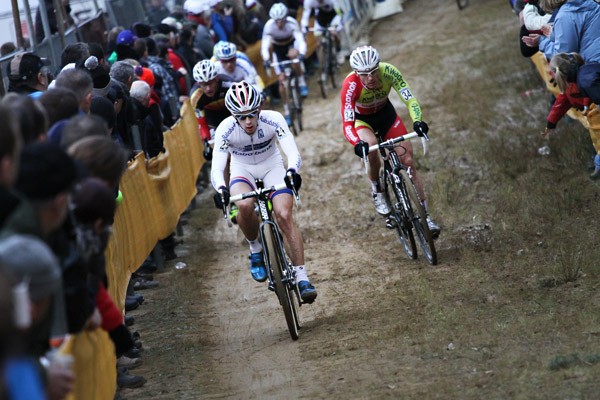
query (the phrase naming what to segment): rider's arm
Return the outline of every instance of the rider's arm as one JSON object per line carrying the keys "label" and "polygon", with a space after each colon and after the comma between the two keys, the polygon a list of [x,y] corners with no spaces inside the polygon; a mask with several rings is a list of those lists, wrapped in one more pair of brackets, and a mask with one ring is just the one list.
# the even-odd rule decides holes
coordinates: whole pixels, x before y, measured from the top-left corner
{"label": "rider's arm", "polygon": [[231,125],[233,117],[228,117],[218,126],[215,132],[215,142],[212,161],[211,176],[211,183],[217,191],[222,186],[227,186],[224,177],[224,172],[227,162],[229,151],[227,144],[223,138],[224,134]]}
{"label": "rider's arm", "polygon": [[312,4],[311,0],[305,0],[304,3],[303,7],[303,11],[301,21],[301,25],[302,29],[308,28],[309,24],[309,20],[312,9],[311,2]]}
{"label": "rider's arm", "polygon": [[297,172],[299,172],[302,162],[301,157],[292,133],[289,128],[282,114],[278,112],[272,111],[272,115],[269,117],[279,126],[276,128],[276,135],[281,147],[287,158],[288,164],[288,169],[293,169]]}
{"label": "rider's arm", "polygon": [[301,55],[305,56],[307,51],[307,44],[303,34],[296,20],[294,20],[290,17],[287,18],[292,21],[294,26],[293,31],[293,33],[295,40],[298,44],[298,50]]}
{"label": "rider's arm", "polygon": [[271,40],[272,38],[268,31],[273,28],[274,20],[270,19],[266,24],[264,28],[261,43],[261,54],[263,61],[268,61],[270,58],[270,52]]}
{"label": "rider's arm", "polygon": [[403,77],[400,71],[393,65],[385,63],[381,63],[380,66],[382,73],[382,79],[387,80],[391,80],[392,86],[408,109],[411,118],[413,122],[422,121],[422,113],[420,105],[417,99],[412,92],[407,82]]}
{"label": "rider's arm", "polygon": [[343,132],[346,139],[354,146],[360,139],[356,132],[354,125],[355,123],[355,109],[356,99],[361,89],[355,74],[353,73],[347,76],[343,83],[340,96],[341,104],[341,110],[343,126]]}
{"label": "rider's arm", "polygon": [[206,120],[205,111],[202,106],[198,106],[198,103],[203,94],[202,89],[198,88],[193,90],[191,94],[191,100],[192,104],[195,108],[196,116],[199,128],[199,134],[203,140],[210,140],[211,136],[210,133],[210,129]]}

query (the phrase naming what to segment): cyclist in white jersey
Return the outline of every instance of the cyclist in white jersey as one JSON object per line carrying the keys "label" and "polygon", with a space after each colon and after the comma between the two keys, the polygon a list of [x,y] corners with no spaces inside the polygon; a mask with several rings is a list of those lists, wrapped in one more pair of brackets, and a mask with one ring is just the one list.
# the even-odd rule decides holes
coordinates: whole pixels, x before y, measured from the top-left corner
{"label": "cyclist in white jersey", "polygon": [[257,72],[254,66],[249,59],[244,53],[237,51],[237,47],[234,43],[223,41],[219,41],[214,47],[213,55],[214,61],[217,66],[217,70],[222,79],[226,81],[237,82],[244,80],[253,85],[262,93],[264,89],[264,84]]}
{"label": "cyclist in white jersey", "polygon": [[[271,60],[274,63],[298,58],[303,60],[306,54],[307,48],[307,44],[297,21],[288,15],[288,8],[282,3],[274,3],[269,12],[270,19],[266,22],[264,27],[261,45],[261,54],[264,64],[265,70],[268,71],[271,65]],[[284,108],[284,112],[287,124],[291,123],[288,104],[288,95],[285,87],[286,77],[283,69],[275,64],[273,68],[278,75],[279,85],[279,90]],[[295,63],[292,65],[296,74],[299,78],[299,86],[301,95],[305,97],[309,94],[304,74],[304,68],[301,64]],[[272,47],[272,57],[270,53]]]}
{"label": "cyclist in white jersey", "polygon": [[[277,191],[270,196],[275,217],[282,232],[295,271],[301,297],[304,302],[312,303],[317,296],[316,289],[310,283],[306,272],[302,234],[294,222],[292,214],[293,200],[291,188],[299,189],[301,185],[300,169],[302,161],[293,136],[281,113],[274,111],[260,109],[261,97],[256,88],[243,80],[232,85],[225,97],[226,106],[232,114],[221,123],[215,132],[215,144],[211,174],[212,185],[219,192],[214,195],[215,207],[220,208],[229,203],[230,194],[235,195],[255,190],[255,178],[262,178],[265,188],[285,182],[289,189]],[[267,276],[259,233],[259,220],[254,208],[254,199],[246,199],[236,202],[238,208],[237,223],[249,243],[250,249],[250,269],[252,277],[259,282],[265,282]],[[230,156],[230,180],[227,188],[224,172],[229,154]],[[287,157],[287,169],[277,144],[278,142]],[[286,175],[291,172],[291,178]]]}

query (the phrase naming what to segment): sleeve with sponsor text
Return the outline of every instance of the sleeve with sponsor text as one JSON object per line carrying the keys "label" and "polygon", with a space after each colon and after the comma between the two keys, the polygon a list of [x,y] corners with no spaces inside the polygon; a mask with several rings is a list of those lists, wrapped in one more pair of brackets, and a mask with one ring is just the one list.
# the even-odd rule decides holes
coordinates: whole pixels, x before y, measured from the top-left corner
{"label": "sleeve with sponsor text", "polygon": [[215,140],[211,171],[211,182],[214,188],[217,190],[222,186],[226,186],[224,175],[224,170],[225,170],[229,153],[229,144],[226,138],[226,133],[231,130],[233,119],[233,117],[228,117],[218,126],[215,132]]}
{"label": "sleeve with sponsor text", "polygon": [[408,109],[411,118],[413,122],[422,121],[422,113],[420,105],[417,99],[399,70],[395,66],[388,64],[384,70],[384,78],[392,78],[392,86],[395,90]]}
{"label": "sleeve with sponsor text", "polygon": [[272,118],[277,122],[276,133],[277,139],[281,147],[287,158],[288,164],[288,169],[292,168],[298,173],[302,164],[302,160],[295,140],[284,118],[280,113],[276,113]]}
{"label": "sleeve with sponsor text", "polygon": [[341,110],[344,135],[347,141],[354,145],[360,140],[357,134],[354,126],[355,122],[355,110],[356,98],[358,97],[359,85],[355,78],[356,74],[350,74],[343,82],[340,96],[341,102]]}

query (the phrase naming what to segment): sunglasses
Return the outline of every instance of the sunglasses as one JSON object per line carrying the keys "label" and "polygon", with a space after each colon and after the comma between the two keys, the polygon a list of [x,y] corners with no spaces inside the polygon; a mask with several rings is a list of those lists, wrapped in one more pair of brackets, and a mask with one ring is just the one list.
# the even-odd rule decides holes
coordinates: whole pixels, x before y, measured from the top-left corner
{"label": "sunglasses", "polygon": [[255,111],[250,113],[244,114],[234,115],[234,117],[238,120],[242,121],[248,118],[256,118],[259,112],[257,111]]}
{"label": "sunglasses", "polygon": [[372,70],[368,72],[357,72],[356,71],[357,75],[364,77],[368,77],[374,75],[379,69],[379,67],[377,67]]}

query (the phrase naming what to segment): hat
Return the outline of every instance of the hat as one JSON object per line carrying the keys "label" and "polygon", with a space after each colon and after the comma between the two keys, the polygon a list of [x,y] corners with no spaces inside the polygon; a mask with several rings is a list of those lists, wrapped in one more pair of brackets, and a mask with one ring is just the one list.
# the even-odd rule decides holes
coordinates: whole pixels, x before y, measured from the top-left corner
{"label": "hat", "polygon": [[46,243],[35,236],[16,234],[0,240],[0,262],[7,270],[17,284],[23,281],[28,281],[30,298],[34,301],[56,294],[61,287],[61,270],[57,259]]}
{"label": "hat", "polygon": [[116,42],[117,45],[123,45],[132,46],[134,43],[138,38],[131,30],[123,30],[118,34]]}
{"label": "hat", "polygon": [[139,38],[144,38],[149,37],[152,33],[152,29],[150,25],[139,22],[137,22],[133,24],[132,29],[135,35]]}
{"label": "hat", "polygon": [[87,71],[91,76],[93,81],[93,94],[99,96],[106,96],[110,87],[111,79],[108,69],[99,63],[97,58],[94,56],[89,56],[85,61],[81,67]]}
{"label": "hat", "polygon": [[210,6],[207,1],[203,0],[186,0],[184,4],[184,11],[185,11],[189,14],[197,15],[210,10]]}
{"label": "hat", "polygon": [[107,224],[113,224],[116,207],[116,202],[115,195],[104,181],[99,178],[91,177],[84,180],[76,186],[72,198],[72,206],[73,214],[80,223],[87,224],[93,224],[96,220],[101,219]]}
{"label": "hat", "polygon": [[164,18],[161,22],[161,24],[164,24],[176,29],[178,31],[182,29],[183,27],[183,25],[173,17],[171,16]]}
{"label": "hat", "polygon": [[150,87],[154,87],[155,83],[155,78],[154,74],[151,69],[145,67],[137,66],[134,71],[135,71],[136,76],[141,80],[147,83]]}
{"label": "hat", "polygon": [[14,56],[7,67],[7,74],[10,80],[15,81],[22,81],[30,79],[37,75],[44,66],[50,65],[50,61],[45,58],[41,58],[35,54],[30,52],[23,52]]}
{"label": "hat", "polygon": [[115,127],[116,121],[116,113],[114,107],[113,102],[106,97],[100,96],[94,96],[91,103],[90,110],[90,114],[99,116],[101,118],[106,122],[108,128],[111,129]]}
{"label": "hat", "polygon": [[61,193],[69,191],[77,178],[77,168],[72,158],[63,150],[58,146],[54,144],[46,142],[37,142],[26,145],[23,149],[20,157],[19,175],[15,187],[31,200],[49,200]]}

